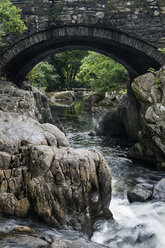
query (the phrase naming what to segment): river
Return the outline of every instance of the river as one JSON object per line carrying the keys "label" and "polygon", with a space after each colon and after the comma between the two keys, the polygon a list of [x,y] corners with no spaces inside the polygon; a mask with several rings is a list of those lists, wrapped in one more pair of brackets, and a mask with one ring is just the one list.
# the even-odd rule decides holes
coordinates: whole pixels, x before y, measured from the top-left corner
{"label": "river", "polygon": [[127,159],[128,145],[121,141],[117,144],[113,139],[106,141],[108,140],[98,137],[92,137],[87,134],[96,126],[100,118],[96,118],[89,114],[83,111],[83,107],[80,100],[73,107],[66,109],[60,109],[60,111],[56,111],[56,107],[51,109],[55,117],[60,118],[66,132],[66,135],[72,147],[77,148],[96,149],[103,154],[112,172],[112,200],[110,205],[110,209],[112,212],[114,217],[114,221],[108,222],[99,221],[95,227],[95,231],[92,240],[99,243],[106,245],[112,248],[165,248],[165,207],[163,202],[134,203],[130,204],[127,199],[127,191],[132,187],[138,183],[142,183],[148,187],[150,187],[159,180],[165,176],[165,172],[158,172],[151,168],[147,168],[144,162],[134,161]]}
{"label": "river", "polygon": [[[111,248],[165,248],[165,208],[163,202],[159,202],[137,203],[129,204],[126,194],[128,189],[129,189],[138,183],[142,183],[148,187],[150,187],[156,182],[165,176],[165,173],[156,171],[145,167],[145,163],[141,162],[133,161],[127,158],[128,146],[125,142],[121,141],[117,143],[112,140],[107,140],[100,137],[92,137],[88,135],[90,132],[98,122],[100,117],[96,118],[89,114],[84,112],[82,103],[79,99],[75,105],[69,108],[62,108],[52,107],[52,113],[55,118],[60,118],[62,124],[65,130],[67,138],[73,148],[83,148],[90,149],[95,148],[104,155],[112,173],[112,199],[110,207],[114,217],[114,221],[98,221],[95,226],[92,241],[105,245]],[[78,235],[76,232],[70,231],[59,231],[30,219],[26,219],[22,220],[18,219],[9,219],[2,217],[0,219],[0,233],[8,232],[18,225],[27,225],[41,232],[55,240],[57,237],[62,236],[71,239]],[[10,248],[13,247],[22,247],[29,248],[29,245],[19,246],[16,242],[12,241],[4,242],[2,237],[0,240],[0,247]]]}

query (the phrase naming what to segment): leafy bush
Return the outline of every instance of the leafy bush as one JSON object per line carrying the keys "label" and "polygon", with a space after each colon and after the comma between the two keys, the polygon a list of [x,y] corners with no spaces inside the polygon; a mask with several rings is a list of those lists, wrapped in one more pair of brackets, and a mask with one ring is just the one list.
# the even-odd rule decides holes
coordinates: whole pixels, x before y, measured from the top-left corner
{"label": "leafy bush", "polygon": [[40,63],[34,67],[34,69],[28,74],[27,79],[34,85],[39,88],[42,88],[48,91],[71,89],[74,87],[83,87],[88,88],[94,91],[103,93],[109,91],[113,88],[123,88],[125,82],[127,78],[127,70],[120,64],[106,56],[98,53],[80,50],[74,50],[72,51],[64,52],[50,57],[45,61]]}
{"label": "leafy bush", "polygon": [[56,69],[50,64],[46,61],[41,61],[43,62],[38,63],[28,74],[26,77],[27,80],[30,81],[31,84],[36,87],[47,91],[52,91],[56,88],[58,88],[58,86],[60,83],[60,78],[58,74],[56,73]]}
{"label": "leafy bush", "polygon": [[[20,12],[21,12],[20,8],[17,7],[12,4],[10,0],[1,0],[0,3],[0,40],[2,40],[2,36],[3,36],[5,32],[10,31],[8,32],[20,33],[26,30],[26,26],[25,25],[21,19],[21,17]],[[1,44],[2,46],[2,43]]]}
{"label": "leafy bush", "polygon": [[99,92],[104,92],[108,91],[112,88],[124,83],[126,83],[125,82],[127,78],[127,70],[120,64],[106,56],[105,55],[93,52],[89,52],[89,55],[82,60],[82,64],[80,68],[80,72],[78,74],[76,79],[81,82],[85,82],[85,84],[93,90]]}

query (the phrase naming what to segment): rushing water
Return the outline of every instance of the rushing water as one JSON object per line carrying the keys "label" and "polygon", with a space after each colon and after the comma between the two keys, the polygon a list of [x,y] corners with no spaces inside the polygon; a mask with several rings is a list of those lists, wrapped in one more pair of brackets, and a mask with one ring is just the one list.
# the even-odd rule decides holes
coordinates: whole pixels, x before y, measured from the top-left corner
{"label": "rushing water", "polygon": [[[146,168],[144,163],[133,161],[127,158],[128,146],[121,142],[117,145],[111,140],[108,141],[102,138],[96,137],[90,137],[88,134],[98,122],[98,118],[93,118],[90,114],[84,113],[81,101],[77,101],[73,107],[64,109],[62,108],[53,107],[52,112],[55,118],[60,118],[66,132],[66,135],[72,147],[77,148],[96,149],[104,155],[112,173],[113,194],[110,209],[113,213],[114,219],[113,221],[99,221],[95,226],[95,231],[92,240],[99,243],[106,245],[111,248],[165,248],[165,204],[161,202],[154,202],[129,204],[126,195],[126,191],[138,183],[142,183],[149,187],[162,178],[165,177],[164,173],[155,171],[151,169]],[[7,233],[19,225],[26,225],[35,229],[44,234],[45,237],[50,237],[54,240],[60,236],[66,237],[69,239],[73,239],[78,233],[71,231],[59,231],[36,222],[32,220],[6,219],[1,217],[0,222],[0,233]],[[19,246],[16,242],[0,239],[0,247],[10,248],[13,247],[19,247],[32,248],[32,246],[27,245],[23,246]]]}
{"label": "rushing water", "polygon": [[65,129],[67,137],[72,147],[77,148],[86,148],[88,149],[95,148],[103,154],[112,172],[113,195],[110,207],[114,217],[114,221],[98,222],[95,227],[95,231],[92,240],[99,243],[106,245],[112,248],[165,248],[165,205],[163,202],[159,202],[137,203],[129,204],[126,194],[129,189],[138,183],[142,183],[148,187],[150,187],[156,182],[165,176],[165,173],[155,171],[154,169],[150,169],[146,167],[145,163],[141,162],[133,161],[127,158],[128,147],[121,142],[117,146],[113,140],[106,141],[105,139],[97,137],[90,137],[88,134],[98,122],[98,117],[97,119],[88,114],[83,112],[81,101],[78,101],[72,108],[62,109],[58,112],[56,108],[51,109],[56,117],[59,117]]}

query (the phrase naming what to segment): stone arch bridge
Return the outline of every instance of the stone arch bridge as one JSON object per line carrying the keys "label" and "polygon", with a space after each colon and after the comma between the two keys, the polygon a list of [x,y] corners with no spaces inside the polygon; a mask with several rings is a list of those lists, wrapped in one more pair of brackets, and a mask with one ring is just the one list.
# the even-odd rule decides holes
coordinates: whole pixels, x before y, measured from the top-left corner
{"label": "stone arch bridge", "polygon": [[165,46],[165,0],[132,0],[128,1],[124,0],[35,0],[12,0],[13,4],[18,5],[22,10],[22,17],[27,27],[27,31],[20,35],[7,34],[4,38],[6,46],[0,49],[0,72],[1,78],[6,78],[18,84],[22,83],[27,73],[32,69],[35,64],[52,54],[62,51],[73,49],[85,49],[97,51],[107,55],[124,65],[129,71],[131,76],[134,77],[147,71],[150,66],[157,69],[165,63],[165,56],[157,50]]}

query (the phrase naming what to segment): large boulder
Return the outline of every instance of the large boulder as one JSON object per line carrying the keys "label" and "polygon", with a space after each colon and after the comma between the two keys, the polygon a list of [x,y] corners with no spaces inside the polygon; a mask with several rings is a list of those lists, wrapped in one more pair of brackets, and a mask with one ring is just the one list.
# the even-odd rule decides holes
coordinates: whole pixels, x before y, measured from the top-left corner
{"label": "large boulder", "polygon": [[[40,230],[32,229],[31,227],[18,224],[14,224],[7,228],[5,228],[5,224],[1,228],[0,233],[1,231],[1,235],[0,246],[3,247],[15,247],[24,247],[39,248],[43,247],[48,248],[103,248],[108,247],[90,241],[83,238],[81,238],[75,235],[74,238],[68,239],[62,236],[57,236],[55,240],[54,241],[54,237],[52,237],[51,232],[46,232],[45,234],[45,228],[41,228]],[[4,223],[5,223],[5,218],[4,220],[3,224]]]}
{"label": "large boulder", "polygon": [[6,81],[0,81],[0,120],[5,122],[20,121],[24,121],[30,118],[31,118],[40,122],[40,123],[44,123],[46,122],[51,123],[57,125],[60,130],[63,130],[63,128],[58,120],[54,120],[51,113],[50,107],[49,107],[47,98],[43,91],[37,89],[29,84],[25,82],[22,86],[22,89],[19,88],[14,84],[10,82]]}
{"label": "large boulder", "polygon": [[165,169],[165,65],[157,72],[150,72],[140,76],[134,79],[133,83],[127,85],[127,94],[121,97],[117,106],[115,109],[111,109],[103,118],[100,123],[95,130],[98,135],[113,136],[122,136],[127,137],[132,140],[135,144],[132,148],[129,153],[130,156],[139,159],[144,160],[153,165],[158,169]]}
{"label": "large boulder", "polygon": [[[13,122],[0,122],[0,148],[2,152],[0,154],[0,159],[3,160],[0,176],[0,192],[13,194],[13,202],[11,214],[19,216],[19,213],[15,214],[15,207],[18,199],[22,199],[27,197],[30,204],[30,214],[34,214],[42,219],[49,224],[53,224],[60,228],[70,226],[77,230],[86,232],[91,230],[92,224],[100,213],[107,215],[107,210],[109,206],[111,195],[111,174],[103,156],[96,151],[76,150],[70,148],[64,134],[58,128],[51,124],[40,124],[37,122],[29,119],[29,121]],[[0,209],[3,214],[6,211],[2,204],[0,204]]]}
{"label": "large boulder", "polygon": [[98,136],[99,135],[117,137],[130,137],[128,138],[136,142],[137,138],[137,134],[140,128],[140,121],[139,119],[137,102],[132,93],[128,91],[128,93],[121,96],[116,107],[117,108],[112,108],[110,111],[105,114],[99,124],[96,128],[95,130]]}
{"label": "large boulder", "polygon": [[28,214],[29,209],[30,205],[28,200],[27,198],[23,198],[20,200],[17,199],[13,193],[0,193],[0,208],[2,213],[8,215],[13,215],[19,217],[26,217]]}
{"label": "large boulder", "polygon": [[93,93],[92,91],[92,93],[84,97],[83,103],[84,105],[84,109],[87,111],[91,111],[93,107],[95,107],[98,103],[104,99],[104,94],[100,93],[95,93],[97,92]]}
{"label": "large boulder", "polygon": [[46,102],[46,98],[44,101],[44,94],[40,91],[33,87],[27,88],[27,84],[24,84],[24,87],[29,90],[27,90],[16,87],[13,83],[6,81],[0,81],[0,113],[0,119],[6,121],[25,120],[29,118],[32,118],[41,122],[45,122],[42,112],[46,107],[48,114],[50,118],[48,119],[51,119],[51,113],[49,107],[45,105],[44,107],[44,102]]}
{"label": "large boulder", "polygon": [[127,192],[127,196],[130,203],[137,202],[145,202],[150,200],[157,201],[165,201],[165,178],[163,178],[155,184],[149,188],[147,188],[141,184],[138,184],[136,185],[131,189]]}
{"label": "large boulder", "polygon": [[158,200],[165,201],[165,178],[162,179],[154,185],[153,189],[153,193],[152,197],[154,200]]}
{"label": "large boulder", "polygon": [[152,192],[153,191],[146,189],[142,184],[139,184],[135,185],[135,187],[131,189],[127,192],[127,196],[130,203],[137,202],[145,202],[151,200]]}
{"label": "large boulder", "polygon": [[140,76],[133,81],[132,86],[133,91],[136,97],[140,104],[141,108],[140,113],[142,128],[138,135],[139,142],[131,149],[130,155],[139,159],[145,159],[150,163],[154,165],[159,169],[165,169],[165,78],[165,65],[159,72],[155,73],[148,73],[144,75]]}
{"label": "large boulder", "polygon": [[100,93],[93,93],[93,92],[87,96],[84,97],[84,102],[83,100],[84,105],[84,109],[87,111],[91,112],[96,115],[103,116],[107,113],[108,113],[110,109],[112,109],[116,107],[119,101],[121,94],[120,92],[114,91],[110,91],[112,92]]}
{"label": "large boulder", "polygon": [[51,92],[47,93],[48,100],[50,105],[55,106],[59,106],[66,107],[70,106],[74,103],[75,99],[75,95],[73,91],[62,91],[60,92]]}
{"label": "large boulder", "polygon": [[[43,247],[47,248],[51,246],[52,240],[51,241],[50,237],[44,237],[44,235],[27,226],[17,225],[14,224],[7,228],[2,228],[1,232],[1,236],[0,245],[2,247],[28,247],[39,248]],[[29,245],[30,243],[30,247]]]}
{"label": "large boulder", "polygon": [[[15,96],[10,96],[10,102],[15,101],[15,108],[12,107],[12,112],[5,112],[6,108],[2,109],[5,114],[9,113],[12,118],[0,120],[0,213],[20,217],[24,217],[28,215],[37,217],[49,224],[54,225],[59,228],[71,228],[85,233],[90,236],[92,232],[92,224],[99,218],[111,218],[112,216],[109,210],[109,206],[111,197],[111,175],[110,170],[103,156],[95,150],[75,150],[71,148],[64,134],[55,125],[48,123],[39,124],[35,112],[28,117],[28,111],[26,112],[26,105],[22,105],[22,116],[20,112]],[[20,119],[13,119],[13,112],[19,115]],[[21,94],[30,94],[20,89]],[[34,100],[32,93],[30,100]],[[15,94],[19,94],[14,88]],[[28,104],[28,96],[26,101]]]}

